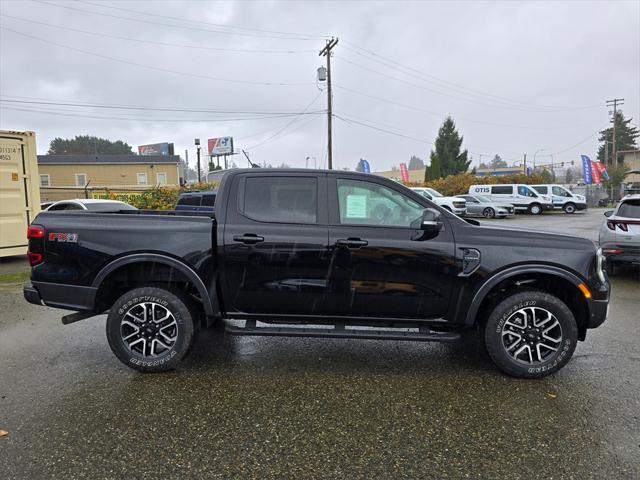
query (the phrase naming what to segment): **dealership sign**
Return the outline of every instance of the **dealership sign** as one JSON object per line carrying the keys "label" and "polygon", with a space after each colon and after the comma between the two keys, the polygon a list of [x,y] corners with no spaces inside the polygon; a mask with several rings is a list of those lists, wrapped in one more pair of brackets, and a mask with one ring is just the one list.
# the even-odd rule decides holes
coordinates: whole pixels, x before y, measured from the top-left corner
{"label": "dealership sign", "polygon": [[139,155],[145,156],[156,155],[164,155],[162,156],[174,155],[174,147],[173,143],[164,142],[154,144],[142,145],[138,147],[138,151]]}
{"label": "dealership sign", "polygon": [[221,137],[217,138],[208,139],[208,149],[209,155],[214,156],[226,155],[233,154],[233,137]]}

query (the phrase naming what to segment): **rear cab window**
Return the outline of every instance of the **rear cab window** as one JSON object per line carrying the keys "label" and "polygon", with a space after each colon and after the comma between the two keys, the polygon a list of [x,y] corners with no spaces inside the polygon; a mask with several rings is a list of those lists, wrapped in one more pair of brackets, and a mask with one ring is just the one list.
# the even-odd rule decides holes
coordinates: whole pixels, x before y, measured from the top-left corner
{"label": "rear cab window", "polygon": [[178,199],[177,205],[199,206],[200,206],[202,197],[199,195],[185,195],[187,196],[183,196]]}
{"label": "rear cab window", "polygon": [[282,176],[262,176],[246,177],[244,181],[244,193],[239,199],[239,209],[241,214],[250,219],[261,222],[311,224],[318,224],[318,179],[314,177]]}

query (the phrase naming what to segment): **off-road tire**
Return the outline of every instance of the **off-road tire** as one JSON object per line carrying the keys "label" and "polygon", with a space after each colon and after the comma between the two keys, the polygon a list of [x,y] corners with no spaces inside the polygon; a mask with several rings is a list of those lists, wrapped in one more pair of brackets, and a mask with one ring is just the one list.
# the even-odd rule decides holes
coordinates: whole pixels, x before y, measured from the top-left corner
{"label": "off-road tire", "polygon": [[[184,295],[161,288],[153,287],[139,287],[131,290],[123,295],[114,302],[107,317],[106,328],[107,338],[111,349],[118,359],[130,368],[146,373],[161,372],[175,369],[179,363],[188,353],[193,343],[195,330],[194,320],[196,311],[191,301]],[[158,309],[169,312],[175,320],[175,331],[172,327],[168,333],[176,335],[174,343],[167,349],[155,355],[147,356],[127,346],[123,334],[123,328],[130,328],[122,326],[123,319],[127,316],[128,322],[140,327],[139,330],[144,330],[143,324],[126,315],[134,308],[141,308],[150,304],[159,305]],[[153,319],[148,322],[154,327]],[[152,343],[151,354],[155,350]],[[147,348],[146,342],[143,351]],[[163,342],[165,338],[159,337]]]}
{"label": "off-road tire", "polygon": [[[487,351],[494,364],[503,372],[513,377],[526,378],[541,378],[558,371],[570,360],[575,349],[578,337],[578,330],[576,321],[570,309],[558,298],[545,292],[537,290],[528,290],[512,294],[497,304],[490,314],[485,326],[484,337]],[[561,334],[556,351],[551,353],[542,361],[527,364],[517,360],[508,352],[503,340],[503,331],[506,332],[505,323],[521,310],[533,308],[550,313],[557,319],[561,328]]]}

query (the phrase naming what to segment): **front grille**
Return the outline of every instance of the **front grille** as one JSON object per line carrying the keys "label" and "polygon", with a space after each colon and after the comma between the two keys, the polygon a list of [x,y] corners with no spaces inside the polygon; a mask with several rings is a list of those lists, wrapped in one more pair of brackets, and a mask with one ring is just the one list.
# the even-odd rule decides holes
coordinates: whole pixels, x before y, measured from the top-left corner
{"label": "front grille", "polygon": [[454,201],[453,204],[454,207],[457,208],[465,208],[466,204],[466,202],[464,202]]}

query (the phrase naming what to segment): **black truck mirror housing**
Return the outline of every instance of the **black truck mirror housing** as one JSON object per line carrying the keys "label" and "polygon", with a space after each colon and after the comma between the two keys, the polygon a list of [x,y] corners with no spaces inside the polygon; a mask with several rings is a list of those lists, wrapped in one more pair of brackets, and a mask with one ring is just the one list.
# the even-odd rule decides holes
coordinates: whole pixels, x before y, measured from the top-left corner
{"label": "black truck mirror housing", "polygon": [[437,232],[441,230],[443,225],[441,218],[441,214],[437,210],[429,209],[425,209],[422,216],[420,228],[424,231]]}

